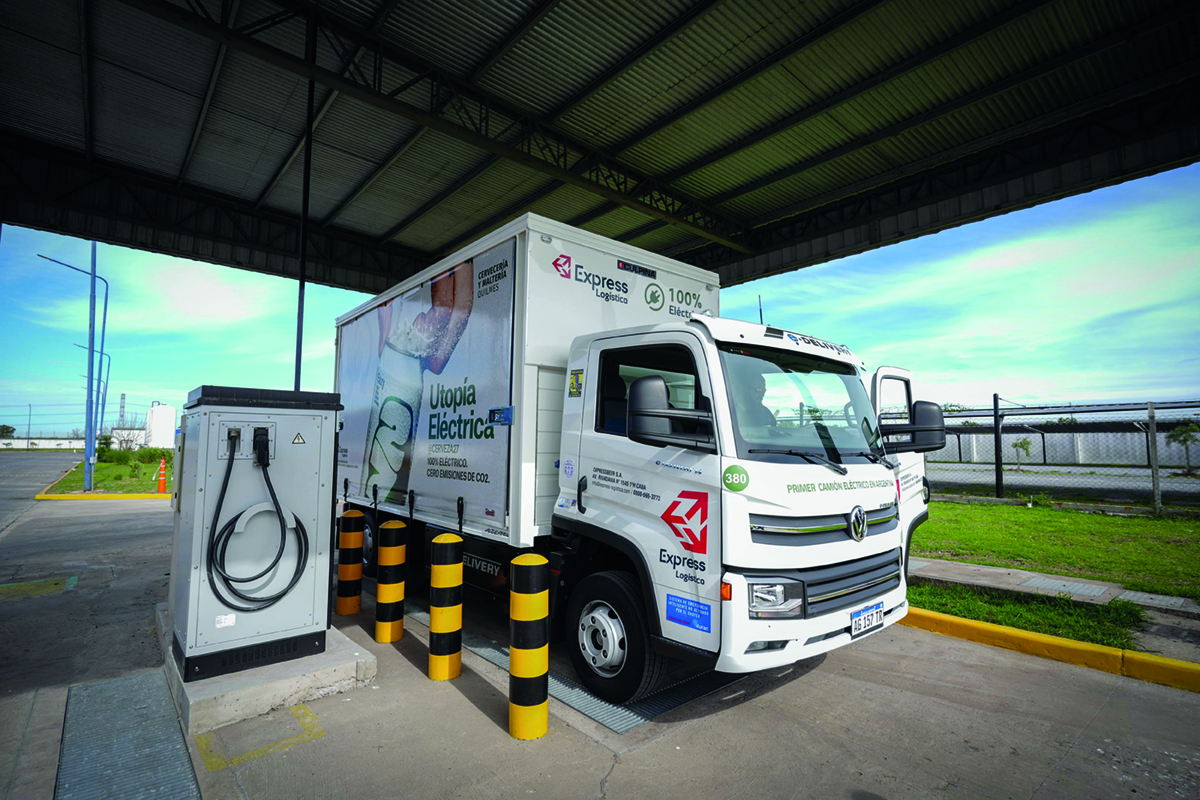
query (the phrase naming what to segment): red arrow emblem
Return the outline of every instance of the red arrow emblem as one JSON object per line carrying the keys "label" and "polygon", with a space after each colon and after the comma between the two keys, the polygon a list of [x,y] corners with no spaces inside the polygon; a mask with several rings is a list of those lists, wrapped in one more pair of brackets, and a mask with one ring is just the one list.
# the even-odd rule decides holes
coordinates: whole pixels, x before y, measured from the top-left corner
{"label": "red arrow emblem", "polygon": [[[661,516],[676,537],[680,539],[682,548],[686,551],[698,554],[706,554],[707,544],[708,494],[704,492],[682,491]],[[692,501],[690,507],[682,514],[678,513],[685,501]]]}

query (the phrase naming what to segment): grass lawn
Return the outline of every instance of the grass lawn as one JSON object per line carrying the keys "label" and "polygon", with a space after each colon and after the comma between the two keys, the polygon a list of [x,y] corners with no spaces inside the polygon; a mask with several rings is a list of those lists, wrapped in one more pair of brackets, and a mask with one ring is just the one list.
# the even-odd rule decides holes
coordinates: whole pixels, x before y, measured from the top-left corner
{"label": "grass lawn", "polygon": [[1120,517],[1020,506],[943,503],[932,503],[929,522],[918,529],[912,542],[913,556],[938,558],[1122,583],[1126,589],[1200,599],[1200,520],[1183,518]]}
{"label": "grass lawn", "polygon": [[[141,464],[141,479],[134,476],[136,465],[120,465],[109,463],[96,463],[94,475],[94,491],[106,493],[154,493],[158,491],[157,476],[158,464]],[[48,493],[65,494],[83,492],[84,482],[84,469],[82,463],[75,467],[49,488]],[[172,468],[168,464],[166,485],[167,492],[172,492]]]}
{"label": "grass lawn", "polygon": [[1114,600],[1105,605],[1076,604],[1068,598],[1034,595],[1019,597],[993,590],[966,586],[945,586],[915,581],[908,587],[908,599],[912,606],[962,617],[1075,640],[1125,649],[1137,649],[1132,633],[1145,618],[1139,606],[1126,601]]}

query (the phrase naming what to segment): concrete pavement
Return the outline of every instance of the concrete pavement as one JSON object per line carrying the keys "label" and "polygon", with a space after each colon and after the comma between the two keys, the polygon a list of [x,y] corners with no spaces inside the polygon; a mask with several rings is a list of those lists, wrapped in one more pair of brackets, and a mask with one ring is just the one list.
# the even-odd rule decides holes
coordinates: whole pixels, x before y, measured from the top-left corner
{"label": "concrete pavement", "polygon": [[[372,642],[369,600],[360,616],[337,622],[352,640],[379,658],[375,686],[308,702],[304,710],[279,711],[187,740],[200,785],[206,798],[449,797],[743,797],[884,798],[940,796],[1001,798],[1112,797],[1194,797],[1200,794],[1200,695],[897,626],[816,660],[754,675],[619,736],[552,700],[550,734],[539,742],[516,742],[506,734],[507,674],[467,652],[462,677],[446,684],[428,681],[421,626],[409,618],[409,634],[395,646]],[[0,757],[0,798],[48,796],[14,787],[52,786],[54,765],[43,738],[62,722],[55,687],[152,667],[160,662],[149,623],[156,603],[165,599],[170,546],[170,511],[165,501],[42,502],[17,522],[0,545],[0,582],[79,577],[73,589],[0,601]]]}

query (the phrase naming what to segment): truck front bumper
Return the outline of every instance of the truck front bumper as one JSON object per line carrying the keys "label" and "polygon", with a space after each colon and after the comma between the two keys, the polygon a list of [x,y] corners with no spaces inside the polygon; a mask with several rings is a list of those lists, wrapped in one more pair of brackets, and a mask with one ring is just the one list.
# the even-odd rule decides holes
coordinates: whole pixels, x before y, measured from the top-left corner
{"label": "truck front bumper", "polygon": [[[883,627],[888,627],[907,615],[906,586],[904,580],[897,588],[871,599],[868,603],[807,619],[750,619],[749,614],[747,581],[742,575],[727,571],[722,578],[733,588],[731,600],[722,602],[721,650],[715,667],[718,672],[747,673],[786,665],[827,652],[850,643],[851,614],[866,605],[882,602],[884,607]],[[759,649],[750,649],[756,643],[765,643]],[[863,634],[860,639],[872,634]]]}

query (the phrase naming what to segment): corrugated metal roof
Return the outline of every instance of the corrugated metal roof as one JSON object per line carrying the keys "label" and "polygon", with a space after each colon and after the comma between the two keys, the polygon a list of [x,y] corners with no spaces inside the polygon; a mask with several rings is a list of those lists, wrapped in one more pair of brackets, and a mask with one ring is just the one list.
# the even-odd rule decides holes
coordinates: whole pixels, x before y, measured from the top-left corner
{"label": "corrugated metal roof", "polygon": [[[382,72],[385,93],[417,75],[422,63],[463,79],[489,63],[472,88],[491,108],[490,137],[510,124],[504,108],[537,118],[578,100],[553,128],[574,142],[571,162],[593,147],[607,152],[636,175],[653,178],[687,167],[674,189],[743,219],[762,220],[816,198],[832,197],[939,154],[970,151],[972,143],[1106,93],[1198,61],[1198,6],[1169,0],[959,0],[560,0],[501,0],[484,4],[455,0],[319,0],[322,15],[371,30],[410,67],[389,60]],[[93,152],[101,162],[175,180],[183,163],[218,52],[214,40],[131,6],[148,0],[90,0],[88,6]],[[333,227],[378,237],[434,198],[447,196],[401,231],[397,241],[433,255],[465,234],[530,210],[565,221],[606,206],[610,199],[577,186],[563,186],[525,207],[517,203],[555,180],[534,164],[502,159],[460,136],[427,132],[333,221]],[[253,204],[273,185],[264,205],[294,215],[300,207],[302,157],[290,161],[304,130],[306,80],[293,69],[267,63],[235,44],[227,53],[184,181]],[[39,4],[11,3],[0,31],[0,132],[79,154],[85,149],[78,11],[75,0],[45,0]],[[311,213],[319,223],[421,127],[406,117],[344,94],[335,100],[315,132]],[[695,232],[673,225],[655,227],[647,214],[622,204],[584,226],[611,237],[636,232],[638,245],[663,250],[695,239]],[[304,55],[305,20],[296,17],[254,37],[293,58]],[[398,99],[462,126],[466,121],[431,94],[430,82],[417,79]],[[318,66],[338,75],[346,70],[342,58],[359,51],[355,42],[324,35],[317,41]],[[1042,65],[1115,34],[1122,43],[1040,75]],[[242,0],[239,26],[287,7],[278,0]],[[945,108],[1029,69],[1038,75],[964,107]],[[1170,25],[1131,39],[1124,35],[1172,9],[1183,9]],[[759,132],[815,106],[821,112],[752,144]],[[922,63],[865,90],[855,88],[911,58]],[[977,28],[986,32],[945,53],[942,44]],[[524,129],[510,126],[502,141],[523,148]],[[646,53],[639,49],[682,20],[688,21]],[[641,135],[686,107],[690,112],[649,136]],[[580,92],[615,68],[615,75],[590,96]],[[366,54],[356,74],[371,75],[374,57]],[[318,107],[331,91],[322,81],[316,91]],[[179,0],[149,0],[189,12]],[[467,100],[468,114],[479,115],[478,103]],[[817,32],[823,37],[792,53]]]}

